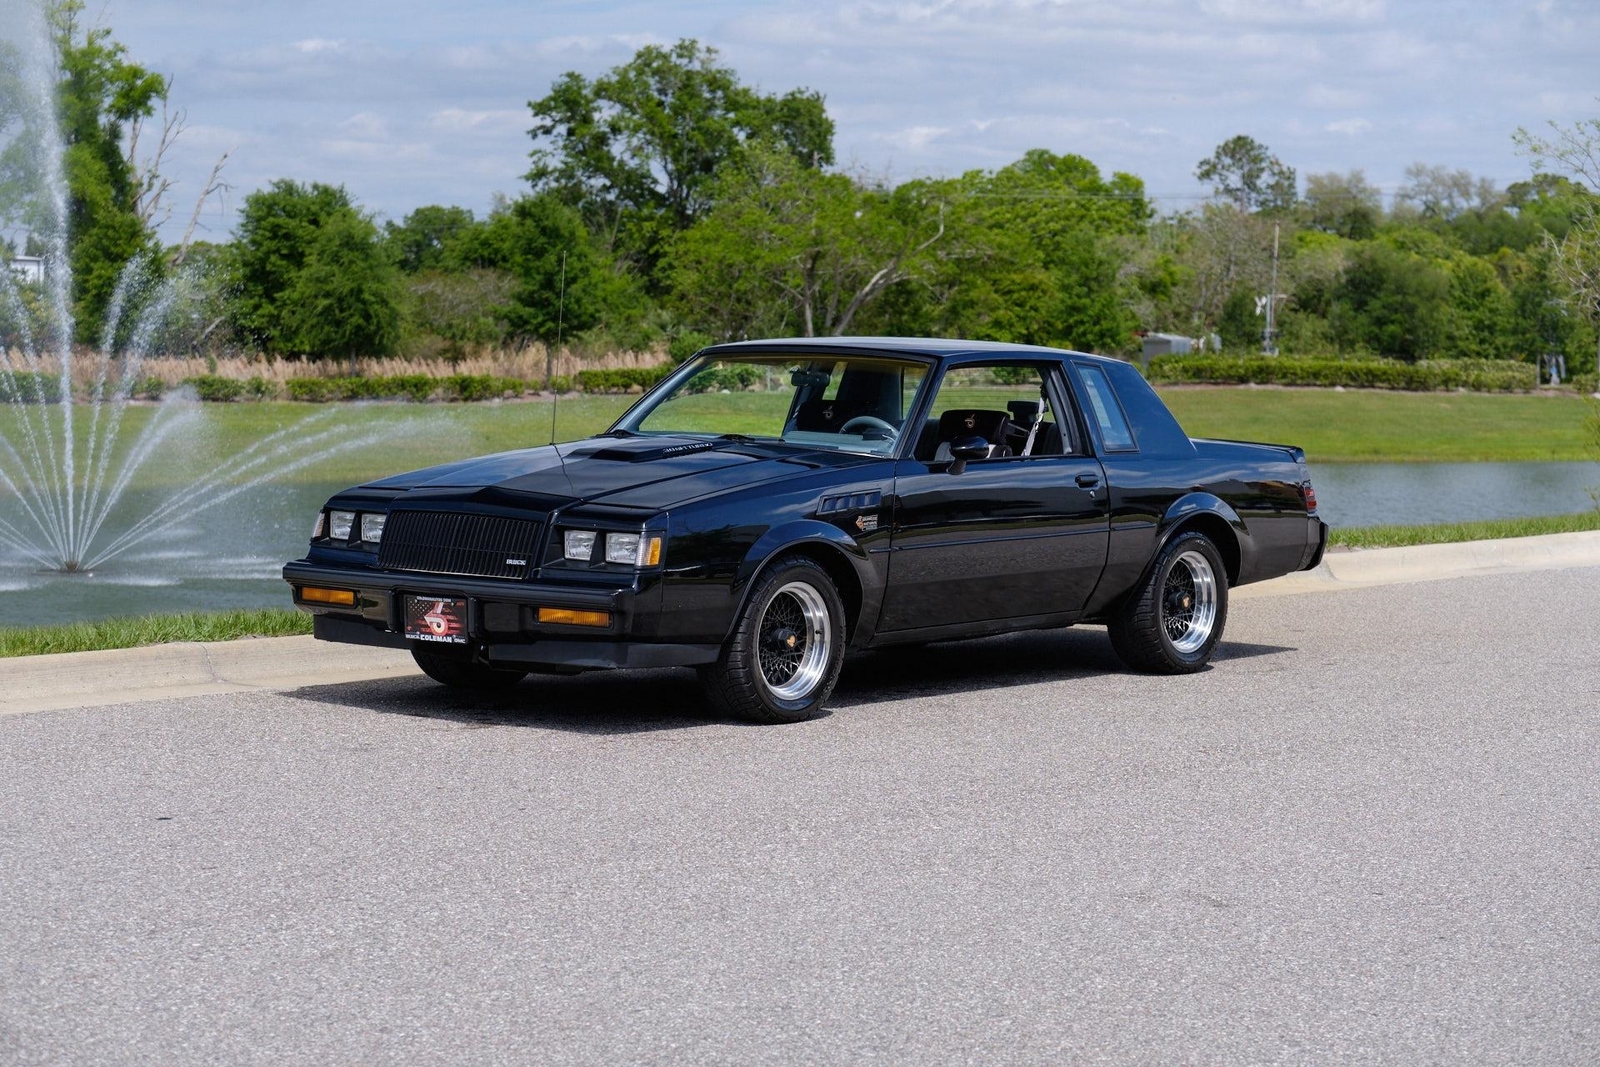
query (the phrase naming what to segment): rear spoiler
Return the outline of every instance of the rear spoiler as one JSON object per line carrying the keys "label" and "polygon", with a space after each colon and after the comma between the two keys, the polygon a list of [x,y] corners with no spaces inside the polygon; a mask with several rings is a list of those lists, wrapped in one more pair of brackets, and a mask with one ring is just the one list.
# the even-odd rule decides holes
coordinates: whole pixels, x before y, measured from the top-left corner
{"label": "rear spoiler", "polygon": [[1297,446],[1231,439],[1219,439],[1191,438],[1192,442],[1197,445],[1210,443],[1230,445],[1242,445],[1261,448],[1277,449],[1283,451],[1294,461],[1301,464],[1305,463],[1305,454],[1303,449]]}

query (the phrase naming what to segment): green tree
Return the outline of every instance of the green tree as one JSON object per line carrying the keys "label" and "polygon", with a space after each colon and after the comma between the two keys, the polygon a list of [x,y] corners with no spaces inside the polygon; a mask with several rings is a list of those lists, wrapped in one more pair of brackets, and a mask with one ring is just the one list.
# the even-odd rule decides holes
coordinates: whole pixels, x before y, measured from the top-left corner
{"label": "green tree", "polygon": [[333,212],[319,227],[306,253],[305,261],[282,296],[280,309],[285,349],[321,356],[379,356],[391,354],[399,337],[399,293],[395,269],[380,250],[377,227],[354,209]]}
{"label": "green tree", "polygon": [[1383,241],[1365,242],[1356,249],[1336,290],[1332,312],[1334,335],[1341,348],[1353,348],[1412,361],[1430,356],[1440,347],[1449,315],[1450,284],[1448,277],[1429,260]]}
{"label": "green tree", "polygon": [[1328,173],[1307,175],[1305,201],[1307,221],[1312,228],[1354,240],[1371,239],[1383,218],[1382,198],[1379,190],[1367,182],[1363,170],[1353,170],[1346,174]]}
{"label": "green tree", "polygon": [[384,228],[384,243],[397,266],[407,275],[442,269],[446,263],[450,243],[474,225],[474,214],[468,209],[452,206],[430,205],[415,209],[399,223],[386,222]]}
{"label": "green tree", "polygon": [[250,193],[242,204],[231,257],[232,318],[242,337],[263,349],[276,352],[293,351],[295,331],[285,298],[305,266],[318,232],[335,216],[356,210],[346,190],[320,183],[302,184],[290,179],[277,179],[266,189]]}
{"label": "green tree", "polygon": [[[1588,195],[1580,198],[1568,228],[1558,240],[1553,234],[1548,240],[1554,274],[1560,281],[1568,304],[1600,336],[1600,118],[1589,118],[1564,127],[1551,121],[1549,134],[1535,134],[1520,128],[1513,139],[1540,169],[1552,168],[1580,184]],[[1600,341],[1596,341],[1596,366],[1600,368]]]}
{"label": "green tree", "polygon": [[806,336],[851,334],[859,316],[890,288],[927,268],[930,251],[945,234],[945,206],[932,188],[915,182],[890,190],[859,183],[844,175],[823,173],[803,165],[786,152],[760,152],[729,171],[719,186],[716,206],[674,243],[672,284],[676,301],[690,319],[725,337],[737,337],[783,325]]}
{"label": "green tree", "polygon": [[1197,164],[1195,175],[1198,180],[1211,184],[1215,195],[1231,203],[1241,211],[1285,211],[1293,207],[1297,199],[1296,175],[1294,169],[1285,165],[1263,145],[1246,135],[1238,135],[1222,143],[1211,156]]}
{"label": "green tree", "polygon": [[0,220],[39,235],[60,231],[63,221],[73,281],[73,312],[79,339],[98,341],[106,311],[125,265],[137,257],[154,255],[158,248],[148,223],[149,200],[159,179],[151,170],[141,170],[133,153],[132,131],[167,101],[167,80],[128,60],[125,47],[113,39],[109,28],[84,28],[82,0],[62,0],[49,6],[47,17],[56,60],[55,109],[62,150],[61,166],[66,185],[66,218],[58,220],[47,184],[44,154],[51,143],[44,126],[51,116],[40,106],[17,47],[0,44],[0,136],[9,142],[0,156]]}
{"label": "green tree", "polygon": [[479,224],[461,232],[452,243],[445,265],[452,268],[503,271],[516,281],[501,315],[511,335],[553,343],[561,331],[565,336],[642,316],[645,302],[632,279],[616,269],[586,229],[578,212],[550,194],[521,198]]}
{"label": "green tree", "polygon": [[833,126],[819,94],[798,89],[780,96],[763,95],[741,83],[735,70],[719,64],[717,51],[686,38],[669,47],[646,45],[627,63],[592,81],[572,71],[560,78],[545,97],[529,103],[534,118],[532,167],[526,176],[538,192],[551,192],[581,211],[585,221],[610,249],[622,252],[652,272],[672,235],[687,229],[710,210],[717,171],[735,165],[749,145],[765,142],[813,169],[833,163]]}

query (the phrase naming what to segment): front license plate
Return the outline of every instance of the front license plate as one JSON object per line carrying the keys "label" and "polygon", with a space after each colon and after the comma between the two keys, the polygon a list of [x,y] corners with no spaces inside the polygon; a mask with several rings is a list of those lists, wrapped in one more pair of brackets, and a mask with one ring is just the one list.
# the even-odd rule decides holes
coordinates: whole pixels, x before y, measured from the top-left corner
{"label": "front license plate", "polygon": [[405,601],[405,636],[412,639],[439,643],[462,644],[467,643],[467,605],[465,599],[406,596]]}

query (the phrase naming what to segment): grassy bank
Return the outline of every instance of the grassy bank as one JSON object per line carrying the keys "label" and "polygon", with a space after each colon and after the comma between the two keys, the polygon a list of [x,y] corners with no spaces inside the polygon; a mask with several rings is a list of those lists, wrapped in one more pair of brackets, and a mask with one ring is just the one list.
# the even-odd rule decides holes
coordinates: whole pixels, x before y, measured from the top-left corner
{"label": "grassy bank", "polygon": [[[1584,435],[1585,404],[1575,396],[1431,394],[1238,387],[1178,387],[1161,393],[1190,435],[1300,444],[1313,462],[1545,460],[1593,459]],[[206,405],[166,452],[181,451],[191,457],[236,456],[271,433],[287,430],[288,452],[298,457],[295,441],[332,428],[334,442],[375,438],[359,448],[337,452],[286,477],[301,482],[349,482],[460,458],[547,443],[551,438],[551,404],[547,399],[507,403],[469,404],[370,403],[313,405],[278,402]],[[559,401],[555,438],[570,441],[601,431],[637,398],[630,396],[574,396]],[[722,394],[694,398],[695,403],[729,409],[757,433],[777,396],[756,394]],[[196,471],[182,462],[148,464],[138,480],[142,485],[189,484]],[[128,410],[122,440],[131,442],[155,412],[152,406],[136,406]],[[0,426],[17,442],[22,408],[0,404]]]}
{"label": "grassy bank", "polygon": [[1330,532],[1330,544],[1356,548],[1382,548],[1522,537],[1549,534],[1600,530],[1600,509],[1576,514],[1413,526],[1383,526],[1337,529]]}
{"label": "grassy bank", "polygon": [[1399,393],[1378,391],[1233,387],[1163,388],[1161,394],[1190,436],[1256,440],[1302,446],[1313,462],[1580,460],[1595,458],[1584,437],[1584,400],[1572,395],[1503,395],[1456,393]]}
{"label": "grassy bank", "polygon": [[0,657],[114,649],[184,641],[223,641],[246,637],[274,637],[311,633],[311,616],[298,611],[269,609],[203,613],[191,613],[114,619],[35,628],[0,628]]}

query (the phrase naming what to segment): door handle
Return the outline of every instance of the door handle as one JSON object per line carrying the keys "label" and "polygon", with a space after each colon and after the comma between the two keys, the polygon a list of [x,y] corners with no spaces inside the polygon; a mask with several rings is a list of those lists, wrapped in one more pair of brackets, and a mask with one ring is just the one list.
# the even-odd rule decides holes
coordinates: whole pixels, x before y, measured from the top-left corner
{"label": "door handle", "polygon": [[1080,474],[1076,476],[1076,483],[1079,487],[1087,489],[1097,487],[1100,483],[1100,476],[1093,474]]}

